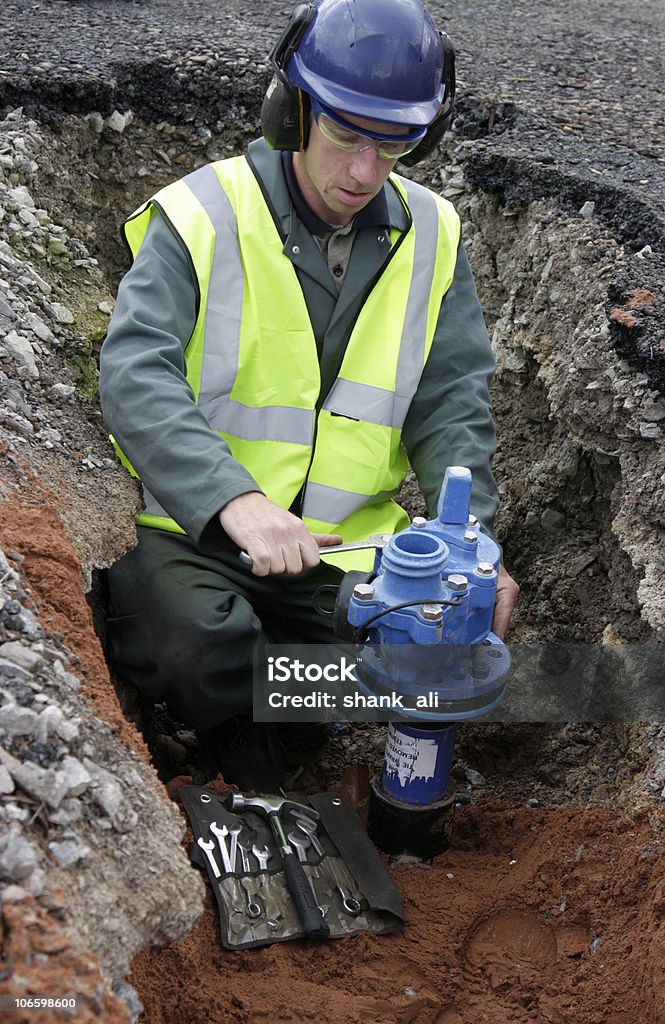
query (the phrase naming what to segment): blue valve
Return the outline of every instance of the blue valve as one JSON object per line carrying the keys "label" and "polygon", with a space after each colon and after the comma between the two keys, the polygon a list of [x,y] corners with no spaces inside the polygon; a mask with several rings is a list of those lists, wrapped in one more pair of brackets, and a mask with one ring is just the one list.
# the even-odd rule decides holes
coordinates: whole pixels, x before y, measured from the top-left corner
{"label": "blue valve", "polygon": [[472,478],[471,471],[465,467],[454,466],[446,469],[443,483],[437,507],[437,514],[439,521],[443,524],[452,524],[467,525],[469,519]]}
{"label": "blue valve", "polygon": [[[370,696],[400,695],[399,717],[391,722],[383,772],[372,788],[374,829],[383,839],[382,848],[395,853],[387,844],[402,811],[409,808],[412,833],[415,811],[425,812],[424,822],[436,821],[435,810],[449,807],[448,786],[456,722],[482,716],[502,700],[511,659],[505,646],[491,631],[501,550],[491,537],[483,533],[470,510],[472,479],[470,469],[454,466],[446,471],[434,520],[416,519],[408,528],[391,538],[383,549],[374,581],[357,585],[348,604],[348,621],[365,640],[357,651],[357,674],[361,691]],[[430,695],[426,710],[418,700],[424,693]]]}
{"label": "blue valve", "polygon": [[481,532],[478,522],[470,512],[472,475],[465,467],[449,467],[446,472],[438,505],[438,516],[433,520],[416,519],[410,527],[393,537],[383,549],[371,595],[365,587],[351,598],[347,620],[358,629],[368,623],[370,642],[382,644],[398,643],[476,645],[493,636],[491,630],[501,550],[492,538]]}

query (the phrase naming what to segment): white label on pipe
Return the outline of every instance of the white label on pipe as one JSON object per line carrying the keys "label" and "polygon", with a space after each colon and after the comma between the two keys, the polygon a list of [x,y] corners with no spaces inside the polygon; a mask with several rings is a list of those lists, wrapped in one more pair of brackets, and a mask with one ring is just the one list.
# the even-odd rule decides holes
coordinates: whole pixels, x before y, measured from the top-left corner
{"label": "white label on pipe", "polygon": [[405,786],[419,778],[426,780],[434,778],[438,751],[438,743],[434,740],[415,737],[397,730],[390,722],[385,751],[385,770],[388,775],[397,775],[401,786]]}

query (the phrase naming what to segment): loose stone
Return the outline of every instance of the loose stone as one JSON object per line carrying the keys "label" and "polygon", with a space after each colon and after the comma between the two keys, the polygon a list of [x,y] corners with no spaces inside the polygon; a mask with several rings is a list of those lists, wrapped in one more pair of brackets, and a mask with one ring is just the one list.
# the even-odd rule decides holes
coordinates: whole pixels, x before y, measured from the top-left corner
{"label": "loose stone", "polygon": [[0,765],[0,794],[5,795],[11,794],[15,788],[14,782],[4,765]]}
{"label": "loose stone", "polygon": [[29,877],[38,865],[38,859],[34,849],[30,842],[13,826],[7,835],[0,840],[0,877],[7,878],[13,881],[18,882]]}
{"label": "loose stone", "polygon": [[34,351],[28,339],[12,330],[4,339],[3,343],[9,354],[19,366],[23,366],[27,369],[30,376],[34,379],[39,379],[39,371],[37,367]]}
{"label": "loose stone", "polygon": [[18,736],[30,736],[34,734],[38,716],[35,712],[12,702],[0,708],[0,731],[11,738]]}
{"label": "loose stone", "polygon": [[87,858],[91,852],[90,847],[74,839],[65,839],[61,841],[53,841],[48,844],[49,849],[59,867],[64,868],[68,868]]}
{"label": "loose stone", "polygon": [[31,673],[36,673],[39,669],[43,668],[45,663],[43,657],[29,648],[16,641],[10,641],[0,645],[0,657],[5,658]]}

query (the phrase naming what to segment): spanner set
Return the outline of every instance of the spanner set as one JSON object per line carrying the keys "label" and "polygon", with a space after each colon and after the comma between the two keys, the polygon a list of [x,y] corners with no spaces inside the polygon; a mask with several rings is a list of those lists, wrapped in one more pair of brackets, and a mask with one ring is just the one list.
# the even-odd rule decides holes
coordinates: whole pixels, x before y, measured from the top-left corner
{"label": "spanner set", "polygon": [[[275,797],[247,797],[234,793],[225,798],[203,787],[185,786],[179,792],[193,828],[195,842],[190,845],[190,858],[206,870],[217,901],[220,917],[222,943],[228,949],[247,948],[302,937],[320,939],[350,935],[364,930],[385,933],[402,925],[402,901],[354,811],[333,794],[319,794],[320,809]],[[334,839],[331,833],[331,822],[338,818],[341,829]],[[383,890],[376,882],[383,879]]]}

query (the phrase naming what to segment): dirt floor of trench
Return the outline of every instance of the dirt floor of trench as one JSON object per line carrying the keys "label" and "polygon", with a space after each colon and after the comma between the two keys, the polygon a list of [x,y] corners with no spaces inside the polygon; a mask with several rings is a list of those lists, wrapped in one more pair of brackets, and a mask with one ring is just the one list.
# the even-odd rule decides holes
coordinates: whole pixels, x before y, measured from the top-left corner
{"label": "dirt floor of trench", "polygon": [[296,942],[229,954],[219,948],[217,914],[209,897],[202,920],[184,942],[142,952],[135,960],[131,981],[141,994],[149,1024],[202,1024],[206,1022],[325,1022],[331,1024],[520,1024],[534,1021],[558,1024],[630,1024],[638,1020],[658,1024],[665,1019],[661,998],[665,975],[665,841],[642,814],[629,821],[607,811],[513,809],[489,798],[458,812],[452,848],[429,864],[397,863],[389,867],[404,902],[407,925],[401,933],[381,938],[368,935],[323,944]]}
{"label": "dirt floor of trench", "polygon": [[[510,801],[510,750],[467,807],[457,809],[452,847],[429,864],[405,861],[388,864],[404,903],[407,924],[401,933],[381,938],[369,935],[323,943],[291,942],[257,950],[228,953],[221,948],[212,893],[208,891],[203,917],[183,941],[145,950],[136,957],[130,979],[144,1004],[143,1024],[204,1024],[319,1021],[328,1024],[520,1024],[533,1021],[553,1024],[660,1024],[665,1021],[662,993],[665,982],[665,814],[646,808],[623,817],[611,807],[547,807],[523,794]],[[81,595],[78,559],[59,524],[56,501],[38,506],[5,506],[1,542],[24,556],[23,568],[45,625],[58,631],[79,660],[84,684],[100,715],[109,718],[134,747],[142,743],[130,725],[118,719],[118,706],[88,608]],[[369,765],[380,755],[376,729],[346,727],[319,759],[317,768],[297,781],[303,791],[326,783],[340,789],[363,813]],[[170,778],[172,798],[190,775]],[[511,734],[516,765],[521,757],[519,732]],[[5,918],[8,942],[20,922]],[[24,943],[25,969],[36,949]],[[123,1013],[109,1007],[110,1019],[122,1020]],[[19,942],[13,969],[21,969]],[[598,743],[601,762],[607,751]]]}

